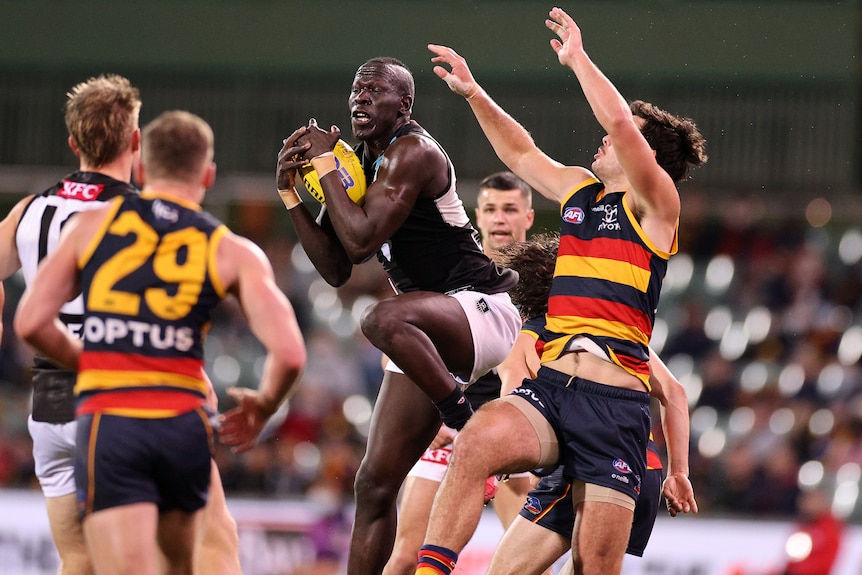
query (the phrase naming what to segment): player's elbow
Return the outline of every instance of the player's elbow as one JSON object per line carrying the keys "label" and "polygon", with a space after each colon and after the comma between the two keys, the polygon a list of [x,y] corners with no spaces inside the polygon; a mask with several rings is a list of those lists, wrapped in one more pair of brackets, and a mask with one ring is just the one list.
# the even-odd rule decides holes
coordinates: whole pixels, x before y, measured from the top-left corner
{"label": "player's elbow", "polygon": [[28,312],[28,309],[24,306],[18,308],[18,310],[15,316],[13,326],[15,332],[20,339],[32,345],[37,338],[40,324],[36,315]]}

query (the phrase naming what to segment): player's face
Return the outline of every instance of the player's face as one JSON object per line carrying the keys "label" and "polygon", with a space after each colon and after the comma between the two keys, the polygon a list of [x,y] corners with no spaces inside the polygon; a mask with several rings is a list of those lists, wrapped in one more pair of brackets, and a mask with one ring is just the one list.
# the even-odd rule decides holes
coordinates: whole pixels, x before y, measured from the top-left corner
{"label": "player's face", "polygon": [[477,226],[481,233],[484,248],[492,250],[511,243],[525,240],[527,230],[532,226],[534,218],[534,211],[529,207],[520,190],[499,190],[486,188],[480,190],[476,212]]}
{"label": "player's face", "polygon": [[358,140],[363,141],[378,138],[391,138],[396,128],[400,126],[399,122],[409,108],[409,103],[405,105],[405,99],[398,75],[399,71],[385,65],[368,65],[360,68],[357,72],[352,85],[349,103],[353,135]]}

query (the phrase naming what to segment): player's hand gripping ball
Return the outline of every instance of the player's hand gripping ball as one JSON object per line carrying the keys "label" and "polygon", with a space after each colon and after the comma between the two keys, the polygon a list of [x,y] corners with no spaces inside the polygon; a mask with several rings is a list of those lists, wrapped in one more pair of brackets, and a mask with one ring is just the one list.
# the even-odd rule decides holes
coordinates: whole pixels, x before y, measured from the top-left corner
{"label": "player's hand gripping ball", "polygon": [[[339,140],[333,149],[336,165],[336,170],[349,197],[358,205],[363,205],[366,192],[366,179],[359,158],[347,142]],[[319,177],[316,171],[310,162],[300,167],[299,172],[306,190],[321,204],[325,204],[325,199]]]}

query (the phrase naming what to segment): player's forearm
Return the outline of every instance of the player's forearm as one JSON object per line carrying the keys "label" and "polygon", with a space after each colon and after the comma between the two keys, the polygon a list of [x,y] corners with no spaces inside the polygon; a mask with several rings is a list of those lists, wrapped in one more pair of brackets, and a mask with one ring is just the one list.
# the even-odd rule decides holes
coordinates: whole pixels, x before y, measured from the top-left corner
{"label": "player's forearm", "polygon": [[476,118],[486,137],[501,161],[505,164],[518,176],[528,180],[529,175],[523,173],[523,159],[536,150],[536,145],[528,131],[510,115],[497,104],[477,83],[477,90],[473,96],[467,99]]}
{"label": "player's forearm", "polygon": [[687,405],[680,406],[674,403],[661,406],[662,424],[666,442],[668,455],[668,475],[680,473],[689,476],[689,455],[690,425]]}
{"label": "player's forearm", "polygon": [[55,319],[34,329],[23,327],[19,333],[20,337],[40,353],[51,359],[55,363],[71,371],[77,371],[81,352],[83,347],[81,340],[72,337],[59,319]]}
{"label": "player's forearm", "polygon": [[297,389],[299,380],[305,365],[305,355],[304,350],[298,350],[287,357],[280,357],[270,353],[267,357],[263,376],[258,388],[261,407],[267,416],[271,416],[285,400],[289,399]]}
{"label": "player's forearm", "polygon": [[629,105],[613,84],[592,61],[584,51],[570,60],[569,67],[575,72],[583,92],[597,120],[609,135],[613,136],[617,126],[621,123],[629,123],[633,121]]}
{"label": "player's forearm", "polygon": [[352,265],[334,233],[329,233],[314,221],[307,209],[303,206],[299,206],[288,212],[300,243],[312,263],[327,283],[336,287],[341,285],[349,279],[352,269]]}

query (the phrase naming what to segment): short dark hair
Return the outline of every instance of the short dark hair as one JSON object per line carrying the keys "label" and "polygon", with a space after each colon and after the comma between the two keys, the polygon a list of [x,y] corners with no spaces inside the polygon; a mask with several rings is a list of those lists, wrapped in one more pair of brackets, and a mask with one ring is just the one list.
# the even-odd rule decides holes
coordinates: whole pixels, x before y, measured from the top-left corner
{"label": "short dark hair", "polygon": [[478,188],[480,193],[483,189],[504,190],[511,190],[516,189],[520,190],[527,206],[531,207],[532,191],[530,186],[523,180],[510,171],[501,171],[489,175],[479,182]]}
{"label": "short dark hair", "polygon": [[168,111],[161,114],[144,128],[142,138],[141,161],[148,179],[164,179],[192,183],[199,177],[205,163],[213,160],[214,138],[212,130],[208,123],[194,114],[183,111]]}
{"label": "short dark hair", "polygon": [[499,264],[517,271],[520,277],[517,285],[508,292],[513,302],[518,308],[523,319],[530,319],[547,313],[549,297],[556,264],[560,237],[558,233],[544,233],[535,235],[523,242],[515,242],[496,249]]}
{"label": "short dark hair", "polygon": [[705,150],[706,140],[690,118],[676,116],[642,100],[635,100],[630,105],[632,114],[644,120],[641,131],[651,148],[656,151],[656,161],[670,176],[674,182],[684,181],[688,176],[691,168],[702,165],[708,160]]}
{"label": "short dark hair", "polygon": [[412,71],[399,59],[392,57],[376,57],[370,59],[363,64],[360,69],[370,66],[377,66],[402,69],[404,73],[399,74],[399,87],[403,90],[405,95],[415,98],[415,86]]}

